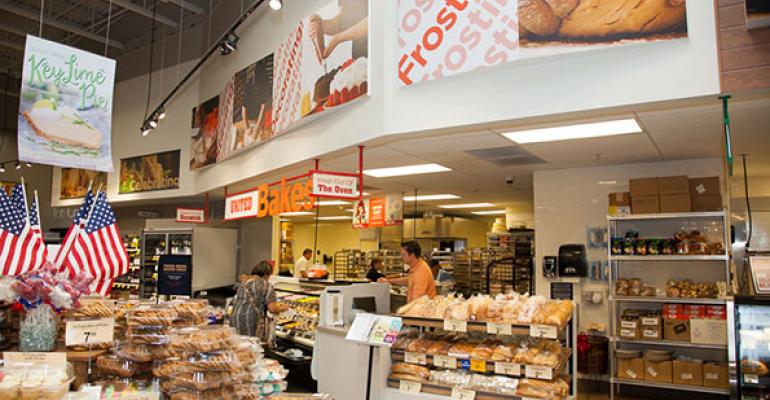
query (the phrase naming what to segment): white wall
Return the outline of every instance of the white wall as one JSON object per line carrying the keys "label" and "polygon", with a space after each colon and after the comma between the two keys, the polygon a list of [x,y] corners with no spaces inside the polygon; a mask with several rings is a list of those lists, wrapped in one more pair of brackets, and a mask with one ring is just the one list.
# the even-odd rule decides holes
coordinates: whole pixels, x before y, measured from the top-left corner
{"label": "white wall", "polygon": [[[398,19],[396,1],[370,1],[370,97],[328,115],[213,167],[192,173],[188,171],[191,109],[201,101],[219,93],[234,73],[273,51],[302,18],[333,0],[306,0],[301,2],[286,2],[283,11],[258,13],[238,32],[241,38],[238,51],[226,57],[215,55],[204,67],[192,84],[173,100],[168,109],[169,115],[148,138],[138,135],[145,108],[147,78],[141,77],[120,82],[116,88],[113,130],[113,142],[116,174],[120,158],[176,149],[182,149],[181,189],[117,196],[118,178],[110,178],[109,192],[112,202],[175,197],[205,192],[389,134],[495,122],[683,98],[710,96],[720,91],[713,1],[688,0],[689,38],[670,42],[642,44],[516,63],[407,88],[400,87],[397,80]],[[176,69],[172,67],[166,75],[166,90],[170,90]],[[54,206],[70,204],[53,199]],[[161,96],[154,94],[153,108]]]}
{"label": "white wall", "polygon": [[[560,244],[586,243],[586,229],[594,226],[607,227],[608,193],[628,190],[628,179],[655,176],[687,175],[691,177],[722,176],[722,171],[720,159],[691,160],[555,170],[534,171],[534,189],[536,248],[536,294],[550,296],[550,283],[556,280],[542,278],[542,256],[557,255]],[[581,330],[591,321],[608,325],[608,312],[606,298],[602,306],[589,305],[581,306]],[[574,294],[576,299],[580,299],[581,290],[600,289],[607,290],[607,284],[584,279],[581,283],[575,285]],[[589,261],[605,261],[607,257],[607,249],[594,250],[587,249]],[[616,181],[618,185],[600,185],[600,181]]]}

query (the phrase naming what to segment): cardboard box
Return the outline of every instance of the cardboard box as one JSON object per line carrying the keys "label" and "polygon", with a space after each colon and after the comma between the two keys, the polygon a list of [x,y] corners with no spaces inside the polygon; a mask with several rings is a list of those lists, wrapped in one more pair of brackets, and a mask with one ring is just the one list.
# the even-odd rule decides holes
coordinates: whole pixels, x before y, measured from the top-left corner
{"label": "cardboard box", "polygon": [[688,196],[690,192],[689,179],[685,174],[680,176],[658,177],[658,188],[660,196],[661,195],[688,194]]}
{"label": "cardboard box", "polygon": [[639,380],[644,380],[644,361],[641,357],[639,358],[624,359],[618,358],[617,361],[617,372],[618,378],[626,379]]}
{"label": "cardboard box", "polygon": [[729,389],[728,370],[727,364],[717,363],[707,362],[703,364],[703,386],[713,388]]}
{"label": "cardboard box", "polygon": [[643,326],[641,330],[641,339],[650,340],[658,340],[662,339],[662,331],[660,327]]}
{"label": "cardboard box", "polygon": [[617,192],[609,194],[609,201],[608,214],[611,216],[625,216],[631,214],[631,201],[630,192]]}
{"label": "cardboard box", "polygon": [[711,195],[707,196],[693,196],[691,199],[692,211],[718,211],[723,209],[722,199],[721,195]]}
{"label": "cardboard box", "polygon": [[663,324],[663,339],[668,340],[683,341],[690,342],[690,321],[683,319],[664,319]]}
{"label": "cardboard box", "polygon": [[631,201],[632,202],[631,206],[632,214],[659,213],[660,211],[660,197],[656,195],[649,196],[637,195],[632,194]]}
{"label": "cardboard box", "polygon": [[658,178],[654,177],[649,178],[644,178],[630,179],[629,182],[630,193],[632,198],[636,196],[657,196],[660,194],[658,186]]}
{"label": "cardboard box", "polygon": [[673,375],[673,365],[672,361],[651,361],[644,359],[644,380],[648,381],[664,383],[672,383]]}
{"label": "cardboard box", "polygon": [[690,334],[692,343],[703,344],[711,344],[720,345],[727,344],[727,323],[726,319],[712,319],[694,318],[690,320]]}
{"label": "cardboard box", "polygon": [[689,178],[689,192],[693,198],[704,196],[721,196],[720,183],[719,177],[706,177],[702,178]]}
{"label": "cardboard box", "polygon": [[675,360],[672,362],[673,366],[673,383],[694,386],[703,386],[703,362],[698,360]]}
{"label": "cardboard box", "polygon": [[691,199],[689,194],[671,194],[667,195],[660,195],[660,212],[665,213],[690,212],[692,209],[691,203]]}

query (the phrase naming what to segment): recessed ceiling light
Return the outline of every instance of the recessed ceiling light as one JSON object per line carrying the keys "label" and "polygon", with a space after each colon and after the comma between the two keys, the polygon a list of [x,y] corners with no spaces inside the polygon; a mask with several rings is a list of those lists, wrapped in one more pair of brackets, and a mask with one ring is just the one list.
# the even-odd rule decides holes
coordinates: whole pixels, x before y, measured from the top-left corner
{"label": "recessed ceiling light", "polygon": [[315,213],[306,211],[300,211],[298,212],[285,212],[280,214],[281,217],[300,216],[304,216],[315,215]]}
{"label": "recessed ceiling light", "polygon": [[506,210],[492,210],[488,211],[480,211],[472,212],[472,214],[479,215],[502,215],[506,214]]}
{"label": "recessed ceiling light", "polygon": [[319,217],[315,218],[316,220],[321,221],[331,221],[348,220],[352,220],[352,216],[327,216],[325,217]]}
{"label": "recessed ceiling light", "polygon": [[315,203],[319,206],[346,206],[351,204],[351,202],[339,200],[320,200]]}
{"label": "recessed ceiling light", "polygon": [[643,131],[635,119],[627,119],[556,127],[526,130],[502,133],[503,136],[510,140],[519,144],[559,141],[577,139],[601,137],[626,134],[639,133]]}
{"label": "recessed ceiling light", "polygon": [[443,172],[451,171],[451,169],[435,163],[423,164],[395,167],[374,169],[364,170],[363,174],[373,177],[383,178],[384,177],[390,177],[412,175]]}
{"label": "recessed ceiling light", "polygon": [[474,208],[478,208],[493,207],[494,205],[495,204],[487,203],[470,203],[466,204],[457,204],[439,205],[440,208],[451,209],[457,209]]}
{"label": "recessed ceiling light", "polygon": [[424,201],[452,200],[461,198],[462,197],[452,194],[436,194],[434,195],[427,195],[409,196],[405,196],[404,199],[405,202]]}

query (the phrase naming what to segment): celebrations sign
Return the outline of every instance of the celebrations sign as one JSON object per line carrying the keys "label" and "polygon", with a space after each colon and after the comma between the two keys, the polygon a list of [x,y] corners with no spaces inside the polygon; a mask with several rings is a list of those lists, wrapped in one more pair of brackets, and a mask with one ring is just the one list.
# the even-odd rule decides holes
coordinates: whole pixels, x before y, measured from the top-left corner
{"label": "celebrations sign", "polygon": [[26,39],[18,120],[18,150],[20,161],[109,172],[113,170],[111,150],[111,127],[112,107],[115,73],[115,60],[103,57],[54,42],[27,35]]}
{"label": "celebrations sign", "polygon": [[120,177],[119,194],[124,194],[151,191],[179,189],[180,155],[179,150],[165,152],[124,159],[121,159],[120,166]]}
{"label": "celebrations sign", "polygon": [[403,198],[399,195],[390,195],[383,197],[374,197],[358,201],[354,207],[353,224],[353,229],[362,229],[378,227],[398,225],[403,223]]}
{"label": "celebrations sign", "polygon": [[440,79],[447,76],[507,63],[522,59],[633,43],[675,39],[687,36],[686,0],[663,0],[636,2],[573,0],[569,1],[533,0],[507,0],[485,1],[455,0],[435,1],[399,0],[398,76],[402,86],[407,86],[420,82]]}

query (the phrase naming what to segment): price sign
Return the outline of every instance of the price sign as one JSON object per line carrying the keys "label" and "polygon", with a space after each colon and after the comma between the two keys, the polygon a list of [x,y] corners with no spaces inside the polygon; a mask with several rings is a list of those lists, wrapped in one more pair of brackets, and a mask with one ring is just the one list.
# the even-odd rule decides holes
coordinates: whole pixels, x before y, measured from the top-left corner
{"label": "price sign", "polygon": [[399,391],[403,393],[415,394],[419,394],[422,389],[422,384],[418,382],[407,381],[401,380],[399,384]]}
{"label": "price sign", "polygon": [[497,374],[513,376],[520,376],[521,372],[521,367],[519,364],[504,362],[495,362],[495,373]]}
{"label": "price sign", "polygon": [[489,322],[487,324],[487,333],[497,335],[512,335],[512,324],[501,324]]}
{"label": "price sign", "polygon": [[448,331],[463,332],[467,332],[467,321],[445,320],[444,321],[444,330]]}
{"label": "price sign", "polygon": [[475,391],[464,389],[456,388],[452,388],[451,399],[454,400],[475,400],[476,395]]}
{"label": "price sign", "polygon": [[558,331],[556,326],[544,325],[530,325],[530,336],[537,338],[558,339]]}
{"label": "price sign", "polygon": [[422,365],[427,365],[427,358],[426,354],[409,352],[405,352],[405,361],[406,363]]}
{"label": "price sign", "polygon": [[543,379],[548,380],[553,379],[553,371],[551,368],[542,366],[527,365],[525,368],[525,374],[527,378]]}
{"label": "price sign", "polygon": [[453,357],[444,356],[438,355],[433,355],[433,362],[434,366],[442,368],[451,369],[457,369],[457,359]]}
{"label": "price sign", "polygon": [[85,321],[67,321],[66,328],[65,342],[66,346],[86,345],[93,344],[109,343],[114,341],[114,334],[115,322],[113,318],[106,318],[102,319]]}
{"label": "price sign", "polygon": [[471,359],[471,368],[469,368],[473,371],[484,373],[486,372],[486,360]]}
{"label": "price sign", "polygon": [[50,369],[65,370],[67,365],[67,355],[63,352],[48,353],[30,352],[3,352],[3,359],[7,368],[12,368],[18,365],[27,367],[31,364],[41,368],[45,366]]}

